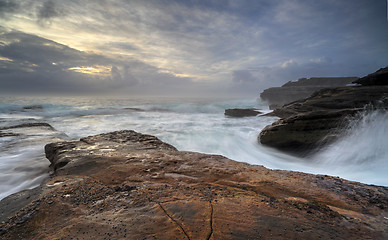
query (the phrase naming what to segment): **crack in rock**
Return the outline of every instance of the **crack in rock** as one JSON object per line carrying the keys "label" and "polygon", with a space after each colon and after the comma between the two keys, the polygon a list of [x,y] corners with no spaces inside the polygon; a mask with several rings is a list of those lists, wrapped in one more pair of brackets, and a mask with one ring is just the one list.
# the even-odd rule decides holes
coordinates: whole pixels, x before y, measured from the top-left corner
{"label": "crack in rock", "polygon": [[209,220],[210,228],[210,232],[206,239],[209,240],[211,237],[213,233],[213,213],[214,213],[213,209],[213,205],[211,201],[209,201],[210,207],[210,222]]}
{"label": "crack in rock", "polygon": [[169,214],[168,213],[164,207],[159,203],[157,203],[166,215],[179,227],[187,238],[189,240],[191,240],[189,236],[186,232],[181,224],[180,224]]}

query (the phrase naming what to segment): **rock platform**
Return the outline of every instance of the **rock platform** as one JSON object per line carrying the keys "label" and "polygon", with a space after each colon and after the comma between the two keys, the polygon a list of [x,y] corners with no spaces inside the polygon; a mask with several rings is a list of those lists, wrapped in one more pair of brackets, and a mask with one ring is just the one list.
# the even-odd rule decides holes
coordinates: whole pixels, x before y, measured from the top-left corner
{"label": "rock platform", "polygon": [[82,138],[76,141],[60,142],[45,145],[46,156],[50,160],[52,172],[50,179],[37,188],[9,196],[0,202],[1,217],[0,222],[0,239],[192,239],[374,239],[388,239],[388,188],[363,184],[328,176],[307,174],[298,172],[270,170],[264,167],[233,161],[222,156],[180,151],[153,136],[145,135],[132,131],[119,131]]}

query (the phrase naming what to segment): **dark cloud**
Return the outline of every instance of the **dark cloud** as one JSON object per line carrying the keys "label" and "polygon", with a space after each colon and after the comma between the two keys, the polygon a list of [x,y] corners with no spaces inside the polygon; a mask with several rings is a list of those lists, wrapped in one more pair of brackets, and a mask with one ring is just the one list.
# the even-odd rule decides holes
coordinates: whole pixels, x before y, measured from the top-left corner
{"label": "dark cloud", "polygon": [[19,7],[19,5],[16,1],[12,0],[0,0],[0,18],[2,18],[6,17],[7,14],[9,14],[13,13],[17,11]]}
{"label": "dark cloud", "polygon": [[[0,45],[0,92],[61,93],[108,93],[137,94],[154,94],[163,95],[178,94],[187,95],[188,93],[201,92],[200,84],[196,84],[189,78],[182,78],[173,76],[172,74],[162,73],[157,68],[138,61],[129,59],[119,60],[92,53],[79,51],[64,45],[33,35],[15,31],[7,32],[3,31],[0,35],[0,39],[6,44]],[[103,68],[104,74],[90,74],[82,73],[82,71],[88,71],[88,67],[94,69]]]}
{"label": "dark cloud", "polygon": [[117,84],[119,86],[123,86],[131,87],[136,85],[139,84],[139,80],[135,77],[133,75],[129,69],[129,66],[124,66],[120,69],[117,67],[116,66],[112,66],[111,71],[111,75],[113,83],[113,84]]}
{"label": "dark cloud", "polygon": [[[279,86],[288,81],[303,77],[326,76],[362,76],[388,64],[388,23],[386,17],[386,2],[382,0],[370,4],[370,0],[328,0],[322,1],[300,0],[280,0],[276,1],[260,0],[211,0],[207,1],[195,0],[186,1],[174,0],[122,0],[118,1],[94,0],[45,0],[41,1],[25,0],[0,0],[0,16],[7,16],[4,26],[20,29],[56,40],[64,45],[32,35],[13,32],[0,36],[6,39],[0,43],[0,55],[13,61],[1,60],[0,73],[15,79],[23,73],[24,78],[41,83],[36,78],[49,80],[48,75],[53,79],[51,83],[60,85],[59,81],[74,84],[80,90],[103,88],[109,90],[115,89],[140,93],[203,93],[205,89],[254,95],[261,89],[273,86]],[[82,74],[77,67],[93,67],[103,66],[105,74],[99,76]],[[77,47],[95,51],[99,54],[75,50]],[[33,28],[37,21],[42,27],[51,24],[52,28]],[[32,26],[28,30],[19,26]],[[31,83],[20,78],[19,82]],[[17,23],[12,25],[12,19]],[[57,80],[54,73],[58,74]]]}
{"label": "dark cloud", "polygon": [[[80,64],[85,64],[90,59],[94,59],[93,54],[87,54],[64,45],[33,35],[15,31],[11,32],[4,32],[0,34],[0,38],[8,43],[0,46],[0,55],[12,60],[13,64],[20,65],[26,63],[48,69],[52,67],[56,69],[60,65],[63,69]],[[58,65],[53,65],[52,63],[60,64]]]}
{"label": "dark cloud", "polygon": [[109,65],[113,61],[103,56],[79,51],[58,43],[33,35],[17,32],[2,32],[0,38],[8,44],[0,45],[0,55],[2,58],[1,63],[4,67],[0,68],[0,89],[7,91],[39,91],[44,92],[48,91],[65,92],[69,92],[73,91],[80,92],[85,91],[89,92],[96,91],[101,91],[106,87],[110,88],[114,85],[111,81],[111,75],[105,77],[95,76],[74,71],[72,68],[88,66],[103,65]]}
{"label": "dark cloud", "polygon": [[47,0],[49,1],[45,1],[41,7],[38,7],[37,11],[37,15],[38,23],[42,25],[46,25],[51,23],[52,19],[63,15],[63,11],[59,9],[57,5],[51,0]]}

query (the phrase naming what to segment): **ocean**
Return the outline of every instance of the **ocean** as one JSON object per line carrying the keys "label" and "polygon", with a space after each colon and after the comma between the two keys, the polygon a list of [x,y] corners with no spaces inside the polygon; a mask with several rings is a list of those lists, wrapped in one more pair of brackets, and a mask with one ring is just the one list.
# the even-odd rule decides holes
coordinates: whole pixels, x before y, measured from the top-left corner
{"label": "ocean", "polygon": [[97,134],[126,129],[156,136],[180,150],[222,155],[234,160],[267,167],[273,169],[289,170],[331,175],[369,184],[388,186],[388,113],[384,111],[366,111],[350,121],[342,131],[343,137],[335,143],[322,149],[316,154],[307,158],[295,157],[261,145],[256,138],[263,128],[279,118],[262,116],[240,118],[224,117],[224,110],[230,108],[258,108],[264,113],[270,112],[266,103],[255,98],[249,99],[212,99],[139,97],[135,98],[117,97],[29,97],[1,96],[0,101],[0,128],[27,123],[49,123],[56,131],[43,127],[39,131],[26,129],[18,134],[0,136],[0,199],[21,190],[36,187],[49,176],[49,161],[45,158],[44,145],[58,139],[68,140]]}

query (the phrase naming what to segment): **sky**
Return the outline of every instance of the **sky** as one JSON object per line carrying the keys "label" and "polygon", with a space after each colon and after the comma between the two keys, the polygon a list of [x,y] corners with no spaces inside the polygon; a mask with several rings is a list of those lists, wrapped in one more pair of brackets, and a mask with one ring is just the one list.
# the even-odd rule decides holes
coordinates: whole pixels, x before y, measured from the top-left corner
{"label": "sky", "polygon": [[262,90],[305,77],[356,76],[361,77],[388,65],[388,25],[386,0],[192,0],[31,0],[0,0],[0,93],[106,94],[172,96],[258,96]]}

